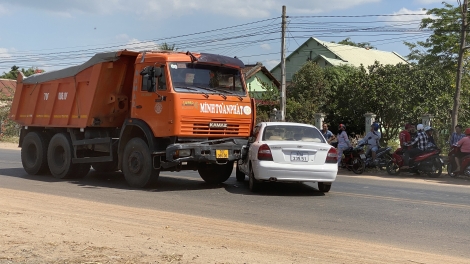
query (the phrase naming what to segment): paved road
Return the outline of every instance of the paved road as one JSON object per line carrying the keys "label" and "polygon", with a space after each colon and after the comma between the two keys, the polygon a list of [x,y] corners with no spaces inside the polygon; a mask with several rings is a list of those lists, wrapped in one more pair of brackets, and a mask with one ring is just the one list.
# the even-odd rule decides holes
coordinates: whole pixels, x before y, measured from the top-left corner
{"label": "paved road", "polygon": [[162,172],[157,183],[148,190],[137,190],[128,187],[121,173],[101,174],[91,171],[85,179],[69,181],[59,181],[50,176],[28,176],[21,167],[19,150],[0,149],[0,187],[5,188],[63,196],[121,205],[161,210],[237,221],[299,231],[359,239],[367,241],[388,244],[405,248],[470,258],[468,247],[470,243],[470,180],[465,178],[453,179],[443,176],[438,179],[427,179],[423,177],[404,175],[400,177],[376,176],[339,175],[330,193],[324,194],[315,190],[316,185],[288,184],[268,184],[259,194],[253,194],[248,191],[247,183],[238,183],[233,176],[223,184],[213,186],[205,184],[195,172]]}

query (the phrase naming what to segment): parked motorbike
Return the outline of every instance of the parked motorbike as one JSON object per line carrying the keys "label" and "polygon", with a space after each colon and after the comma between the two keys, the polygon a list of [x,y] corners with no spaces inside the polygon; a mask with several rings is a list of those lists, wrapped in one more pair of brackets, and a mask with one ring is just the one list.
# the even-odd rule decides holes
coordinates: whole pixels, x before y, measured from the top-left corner
{"label": "parked motorbike", "polygon": [[440,150],[436,148],[425,152],[409,160],[411,165],[407,169],[404,168],[403,152],[401,148],[398,148],[392,155],[392,160],[388,164],[386,169],[389,175],[396,175],[403,171],[413,172],[418,173],[424,173],[431,177],[438,178],[442,173],[442,168],[444,164],[443,160],[439,156]]}
{"label": "parked motorbike", "polygon": [[364,146],[356,146],[355,148],[351,147],[343,151],[344,156],[341,161],[341,167],[346,168],[353,171],[353,172],[357,174],[361,174],[364,172],[365,168],[365,163],[364,161],[366,157],[363,153],[362,154]]}
{"label": "parked motorbike", "polygon": [[[392,148],[390,147],[387,147],[383,148],[379,148],[376,153],[376,158],[377,162],[374,162],[371,149],[368,149],[364,154],[366,155],[363,157],[366,168],[373,168],[377,167],[382,170],[386,168],[388,163],[392,160],[392,154],[391,152]],[[364,147],[368,145],[371,145],[366,142],[362,143],[358,145]]]}
{"label": "parked motorbike", "polygon": [[470,176],[470,155],[463,156],[460,160],[460,171],[456,172],[454,172],[455,168],[457,167],[456,165],[455,156],[460,152],[460,148],[456,146],[452,146],[450,151],[449,152],[448,156],[447,171],[449,176],[451,177],[455,177],[459,175],[468,176]]}

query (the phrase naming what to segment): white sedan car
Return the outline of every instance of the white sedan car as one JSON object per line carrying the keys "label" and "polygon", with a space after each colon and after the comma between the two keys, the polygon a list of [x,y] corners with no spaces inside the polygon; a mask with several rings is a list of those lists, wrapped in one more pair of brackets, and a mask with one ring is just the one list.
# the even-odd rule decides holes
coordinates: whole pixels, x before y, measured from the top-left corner
{"label": "white sedan car", "polygon": [[319,191],[326,192],[330,190],[332,182],[335,181],[338,170],[337,159],[338,157],[336,149],[327,143],[320,131],[312,125],[286,122],[264,122],[259,124],[255,127],[253,137],[250,138],[248,145],[245,149],[241,160],[238,161],[236,172],[236,177],[238,181],[245,181],[245,175],[249,175],[249,190],[254,191],[259,189],[262,182],[317,182]]}

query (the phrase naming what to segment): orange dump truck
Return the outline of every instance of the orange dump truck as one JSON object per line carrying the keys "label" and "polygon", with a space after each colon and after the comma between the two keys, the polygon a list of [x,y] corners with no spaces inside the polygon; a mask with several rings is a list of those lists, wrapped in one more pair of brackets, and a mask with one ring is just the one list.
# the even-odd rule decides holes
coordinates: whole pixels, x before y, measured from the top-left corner
{"label": "orange dump truck", "polygon": [[222,182],[230,178],[234,162],[240,158],[242,148],[246,144],[255,120],[255,102],[249,98],[241,70],[244,66],[240,59],[204,53],[152,51],[140,52],[122,50],[115,52],[97,54],[84,64],[60,70],[38,74],[26,78],[20,73],[17,80],[17,87],[11,109],[10,118],[22,126],[20,141],[22,165],[28,174],[50,173],[56,178],[77,178],[85,176],[91,168],[99,172],[109,172],[122,170],[126,180],[132,187],[144,187],[162,171],[197,170],[204,181],[212,183]]}

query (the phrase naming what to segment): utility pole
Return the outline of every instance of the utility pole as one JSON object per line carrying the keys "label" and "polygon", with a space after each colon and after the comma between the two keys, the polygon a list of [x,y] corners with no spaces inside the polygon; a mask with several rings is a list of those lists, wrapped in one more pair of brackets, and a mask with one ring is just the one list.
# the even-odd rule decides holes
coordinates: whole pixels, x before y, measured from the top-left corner
{"label": "utility pole", "polygon": [[457,124],[458,120],[458,113],[460,101],[460,95],[462,78],[463,66],[464,56],[465,50],[469,48],[466,45],[466,32],[468,24],[467,23],[468,0],[464,0],[463,5],[461,4],[460,0],[459,0],[460,8],[461,6],[462,18],[461,34],[460,45],[458,63],[458,67],[456,81],[456,89],[454,97],[454,102],[453,109],[451,115],[451,121],[452,125],[451,132]]}
{"label": "utility pole", "polygon": [[285,43],[286,21],[286,6],[282,6],[282,27],[281,48],[281,102],[280,106],[281,114],[281,121],[285,121],[286,111],[286,80],[285,59],[286,61],[285,54]]}

